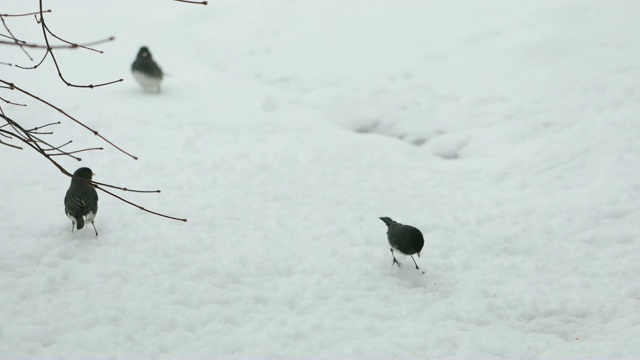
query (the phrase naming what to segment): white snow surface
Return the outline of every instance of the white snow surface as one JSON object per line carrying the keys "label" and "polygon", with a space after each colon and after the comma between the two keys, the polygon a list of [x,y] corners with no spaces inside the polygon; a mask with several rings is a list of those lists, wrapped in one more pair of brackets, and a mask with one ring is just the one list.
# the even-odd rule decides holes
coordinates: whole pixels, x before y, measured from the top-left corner
{"label": "white snow surface", "polygon": [[[0,76],[59,106],[137,157],[134,161],[60,114],[5,89],[0,96],[30,105],[25,108],[0,103],[7,114],[32,126],[62,120],[49,140],[61,144],[73,138],[73,148],[102,146],[104,150],[80,154],[83,162],[57,157],[69,170],[88,165],[96,174],[94,180],[135,189],[162,190],[161,194],[116,193],[149,209],[189,219],[184,223],[150,215],[100,192],[96,239],[92,227],[71,233],[62,202],[70,180],[33,151],[1,148],[2,178],[0,277],[0,359],[205,358],[357,358],[640,358],[640,20],[640,2],[633,0],[444,1],[352,0],[209,1],[208,7],[168,1],[68,1],[45,1],[50,29],[68,39],[84,43],[114,35],[117,40],[98,46],[105,54],[76,50],[56,51],[64,74],[72,83],[96,83],[122,78],[124,82],[96,89],[73,89],[62,84],[50,62],[33,72],[0,65]],[[393,266],[381,215],[420,228],[426,239],[417,271],[408,257],[400,258],[403,268]],[[143,92],[129,72],[131,63],[141,45],[146,45],[167,75],[160,94]],[[38,35],[37,23],[10,18],[16,36]],[[23,52],[4,45],[1,61],[30,65]],[[4,3],[3,13],[36,10],[37,1]]]}

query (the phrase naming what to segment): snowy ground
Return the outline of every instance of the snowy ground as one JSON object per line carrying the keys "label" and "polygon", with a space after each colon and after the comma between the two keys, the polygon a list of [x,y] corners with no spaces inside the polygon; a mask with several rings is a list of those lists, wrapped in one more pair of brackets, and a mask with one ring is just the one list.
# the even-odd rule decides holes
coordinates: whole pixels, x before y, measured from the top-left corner
{"label": "snowy ground", "polygon": [[[2,148],[2,250],[0,258],[0,358],[348,358],[501,357],[520,358],[640,358],[640,240],[637,229],[640,222],[640,45],[637,1],[486,1],[468,2],[369,0],[329,1],[211,1],[208,7],[152,0],[91,2],[50,0],[49,26],[68,38],[84,42],[115,34],[117,41],[102,46],[103,56],[79,51],[58,52],[64,73],[73,81],[95,83],[124,77],[124,83],[92,90],[68,89],[58,81],[50,65],[36,73],[0,66],[0,78],[17,82],[68,111],[141,159],[131,161],[78,126],[35,104],[25,109],[1,106],[13,116],[35,125],[61,119],[55,137],[60,143],[73,138],[76,146],[106,146],[105,151],[85,154],[82,163],[60,158],[70,170],[84,164],[96,172],[95,180],[135,188],[163,190],[157,195],[124,194],[150,209],[188,218],[187,224],[148,215],[101,193],[97,240],[90,229],[72,233],[61,203],[70,180],[32,152]],[[426,272],[422,276],[405,257],[402,268],[392,266],[381,215],[416,226],[425,234],[426,244],[418,263]],[[142,93],[128,71],[140,45],[147,45],[168,76],[159,95]],[[1,60],[28,64],[22,54],[5,46]],[[16,2],[2,11],[33,10],[36,3]],[[29,33],[29,28],[16,24],[14,30]]]}

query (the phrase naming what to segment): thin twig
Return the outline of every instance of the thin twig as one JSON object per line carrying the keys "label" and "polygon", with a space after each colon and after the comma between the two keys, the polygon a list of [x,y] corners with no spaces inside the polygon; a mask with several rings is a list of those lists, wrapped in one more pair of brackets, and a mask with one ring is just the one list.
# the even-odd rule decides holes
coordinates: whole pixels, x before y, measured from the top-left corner
{"label": "thin twig", "polygon": [[12,144],[7,143],[1,140],[0,139],[0,144],[13,148],[21,150],[23,150],[23,148]]}
{"label": "thin twig", "polygon": [[74,141],[70,140],[65,143],[55,148],[58,149],[58,150],[65,146],[69,145],[70,144]]}
{"label": "thin twig", "polygon": [[44,55],[39,62],[32,66],[27,67],[16,64],[15,66],[21,69],[28,70],[32,70],[37,68],[42,65],[50,53],[49,51],[46,51]]}
{"label": "thin twig", "polygon": [[49,9],[50,10],[41,10],[36,12],[17,14],[0,14],[0,17],[22,17],[26,16],[37,15],[43,13],[50,13],[53,11]]}
{"label": "thin twig", "polygon": [[[6,103],[7,104],[16,106],[20,106],[24,107],[28,106],[26,104],[18,103],[13,102],[8,100],[1,97],[0,96],[0,100]],[[4,88],[3,86],[2,88]]]}
{"label": "thin twig", "polygon": [[[41,44],[25,43],[27,42],[18,44],[24,47],[46,49],[71,49],[82,48],[96,52],[101,53],[105,53],[102,51],[88,47],[109,42],[115,40],[113,36],[108,38],[94,41],[82,44],[73,43],[66,41],[67,45],[53,45],[49,46]],[[9,45],[16,45],[16,43],[12,41],[8,41],[0,40],[0,44]]]}
{"label": "thin twig", "polygon": [[[100,147],[98,148],[89,148],[83,149],[67,152],[56,154],[51,154],[48,156],[68,156],[68,155],[82,152],[100,150],[104,150],[104,149]],[[61,147],[59,147],[55,149],[59,149]]]}
{"label": "thin twig", "polygon": [[99,182],[94,182],[95,184],[107,187],[112,188],[126,192],[145,193],[159,193],[162,191],[158,190],[140,190],[130,189],[125,187],[121,187]]}
{"label": "thin twig", "polygon": [[15,40],[14,41],[13,43],[19,46],[20,48],[29,59],[31,61],[33,61],[33,59],[23,46],[27,43],[25,41],[19,40],[17,39],[10,29],[6,23],[4,19],[4,17],[0,17],[0,19],[7,32],[9,33],[11,39]]}
{"label": "thin twig", "polygon": [[209,3],[206,1],[202,1],[184,0],[175,0],[173,1],[180,2],[193,4],[206,5]]}
{"label": "thin twig", "polygon": [[9,131],[5,130],[2,130],[2,128],[9,124],[4,124],[6,125],[0,126],[0,136],[2,136],[8,139],[12,139],[13,137],[10,135],[15,135]]}
{"label": "thin twig", "polygon": [[19,87],[12,83],[0,79],[0,83],[4,84],[32,98],[37,100],[42,103],[45,104],[54,109],[91,132],[121,152],[136,160],[139,158],[125,151],[103,136],[101,135],[95,130],[86,125],[67,113],[65,111],[49,102]]}
{"label": "thin twig", "polygon": [[35,127],[31,129],[25,130],[29,132],[34,131],[40,130],[46,127],[52,126],[54,125],[58,125],[62,123],[58,121],[59,122],[54,122],[39,126]]}
{"label": "thin twig", "polygon": [[109,38],[88,43],[84,44],[84,45],[68,41],[58,36],[51,31],[43,22],[47,32],[55,38],[62,42],[66,43],[68,48],[82,48],[102,54],[105,52],[89,47],[91,45],[96,45],[107,42],[116,40],[114,36],[109,37]]}
{"label": "thin twig", "polygon": [[[3,38],[9,39],[15,41],[13,42],[22,43],[26,43],[26,41],[17,39],[13,36],[9,36],[4,34],[0,34],[0,37]],[[9,30],[8,28],[7,30]],[[6,28],[6,25],[5,26]]]}
{"label": "thin twig", "polygon": [[[4,115],[0,115],[0,118],[3,118],[15,131],[15,133],[11,133],[16,137],[26,143],[35,144],[33,148],[45,156],[57,155],[50,152],[59,152],[59,155],[65,155],[77,161],[81,161],[81,158],[78,157],[64,151],[60,148],[70,143],[70,141],[60,146],[54,146],[46,141],[36,136],[38,133],[26,130],[16,122],[9,118]],[[40,145],[46,146],[48,148],[44,148]]]}
{"label": "thin twig", "polygon": [[124,202],[141,210],[155,215],[174,220],[185,222],[187,222],[187,220],[188,219],[175,217],[159,213],[145,208],[132,202],[125,199],[117,195],[98,186],[96,186],[97,189],[102,191]]}
{"label": "thin twig", "polygon": [[[42,30],[43,38],[46,44],[46,53],[40,63],[34,67],[38,67],[48,55],[50,55],[58,74],[58,76],[67,86],[81,88],[92,88],[104,86],[123,81],[123,79],[120,79],[103,83],[96,84],[82,85],[74,84],[66,80],[62,73],[54,52],[49,40],[48,33],[58,39],[60,38],[51,32],[46,25],[44,14],[43,5],[43,0],[39,0],[40,17],[38,22],[41,26]],[[69,46],[73,47],[77,47],[80,45],[75,44],[65,41]]]}

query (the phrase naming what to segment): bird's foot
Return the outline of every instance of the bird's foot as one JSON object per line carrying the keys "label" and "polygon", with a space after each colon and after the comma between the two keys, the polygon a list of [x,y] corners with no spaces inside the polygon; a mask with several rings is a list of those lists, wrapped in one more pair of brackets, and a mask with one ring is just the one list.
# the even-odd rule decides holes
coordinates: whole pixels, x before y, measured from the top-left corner
{"label": "bird's foot", "polygon": [[[413,257],[412,255],[411,257],[414,263],[417,270],[421,270],[420,269],[417,264],[417,263]],[[423,273],[424,275],[424,272]]]}
{"label": "bird's foot", "polygon": [[98,232],[95,226],[94,222],[91,222],[92,226],[93,226],[96,238],[98,237]]}
{"label": "bird's foot", "polygon": [[395,257],[392,262],[392,266],[395,264],[397,264],[398,267],[401,267],[401,265],[397,260]]}

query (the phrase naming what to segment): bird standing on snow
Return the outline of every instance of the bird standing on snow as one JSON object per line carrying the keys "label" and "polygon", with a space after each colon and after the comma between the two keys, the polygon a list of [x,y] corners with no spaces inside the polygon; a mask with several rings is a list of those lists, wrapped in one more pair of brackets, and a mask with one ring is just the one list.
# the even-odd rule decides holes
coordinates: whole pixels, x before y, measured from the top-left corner
{"label": "bird standing on snow", "polygon": [[412,255],[415,254],[420,258],[420,253],[424,245],[424,239],[420,230],[412,226],[400,224],[388,217],[379,217],[388,226],[387,237],[388,241],[391,246],[391,251],[393,259],[392,265],[396,263],[399,267],[400,264],[395,257],[394,253],[394,249],[405,255],[410,255],[417,269],[419,268]]}
{"label": "bird standing on snow", "polygon": [[140,47],[140,49],[131,67],[132,73],[137,82],[142,86],[144,90],[150,90],[155,89],[160,93],[160,84],[163,78],[163,72],[153,59],[149,50],[146,46]]}
{"label": "bird standing on snow", "polygon": [[66,193],[64,200],[65,208],[65,212],[67,216],[72,222],[72,233],[77,225],[78,230],[82,229],[86,222],[90,222],[93,227],[97,238],[98,233],[94,223],[94,219],[98,209],[98,196],[94,186],[90,184],[93,174],[92,170],[86,167],[83,167],[76,170],[73,175],[70,186]]}

